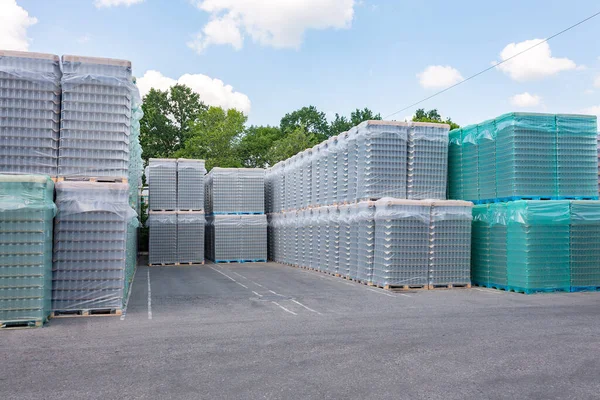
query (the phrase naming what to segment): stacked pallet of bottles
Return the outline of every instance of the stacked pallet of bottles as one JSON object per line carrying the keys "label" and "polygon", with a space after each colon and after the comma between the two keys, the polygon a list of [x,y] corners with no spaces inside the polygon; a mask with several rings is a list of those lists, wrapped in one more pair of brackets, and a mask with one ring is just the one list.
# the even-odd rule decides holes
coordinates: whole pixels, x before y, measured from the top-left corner
{"label": "stacked pallet of bottles", "polygon": [[56,204],[58,211],[55,221],[54,234],[52,307],[55,316],[66,315],[110,314],[119,315],[123,306],[126,274],[126,259],[128,224],[130,220],[136,217],[136,213],[129,205],[129,186],[125,183],[109,183],[78,181],[69,182],[61,181],[56,184]]}
{"label": "stacked pallet of bottles", "polygon": [[207,176],[206,185],[207,222],[206,233],[206,246],[207,258],[217,263],[226,262],[256,262],[267,261],[267,218],[264,212],[265,204],[265,190],[270,191],[269,187],[265,188],[265,173],[263,169],[238,168],[213,168]]}
{"label": "stacked pallet of bottles", "polygon": [[174,265],[195,265],[204,263],[205,229],[205,203],[204,192],[206,168],[204,160],[178,159],[150,159],[147,171],[149,190],[149,214],[147,222],[149,229],[149,265],[153,266]]}
{"label": "stacked pallet of bottles", "polygon": [[267,205],[269,213],[269,255],[275,261],[305,267],[386,288],[400,287],[404,288],[469,287],[470,280],[471,203],[445,201],[448,151],[448,126],[443,124],[413,123],[390,121],[368,121],[274,166],[268,171],[266,181]]}
{"label": "stacked pallet of bottles", "polygon": [[54,193],[54,184],[48,176],[36,175],[0,175],[0,328],[25,327],[41,326],[50,317],[52,292],[52,227],[56,209],[53,201]]}
{"label": "stacked pallet of bottles", "polygon": [[472,248],[472,274],[474,283],[487,287],[524,293],[594,290],[600,289],[600,262],[593,254],[598,245],[594,234],[600,213],[597,184],[597,117],[581,115],[510,113],[482,123],[450,132],[449,191],[451,197],[469,199],[478,204],[474,209]]}
{"label": "stacked pallet of bottles", "polygon": [[53,177],[57,175],[61,98],[60,82],[62,76],[59,59],[57,55],[0,50],[0,96],[2,100],[2,122],[0,126],[0,173],[13,174],[41,174]]}

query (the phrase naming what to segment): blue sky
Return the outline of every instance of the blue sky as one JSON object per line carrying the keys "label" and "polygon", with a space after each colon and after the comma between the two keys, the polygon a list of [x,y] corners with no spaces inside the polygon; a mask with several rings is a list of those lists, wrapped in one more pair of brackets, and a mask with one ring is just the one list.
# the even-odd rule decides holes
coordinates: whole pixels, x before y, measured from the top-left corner
{"label": "blue sky", "polygon": [[[322,0],[108,0],[0,0],[0,19],[9,15],[13,30],[4,33],[0,25],[0,47],[11,47],[58,54],[73,54],[130,59],[144,89],[152,86],[163,88],[186,74],[181,80],[193,86],[208,103],[239,108],[249,113],[249,123],[277,125],[284,114],[306,105],[314,105],[331,117],[335,113],[348,114],[355,108],[368,107],[386,116],[490,65],[493,61],[529,45],[525,41],[545,38],[600,10],[598,0],[460,1]],[[525,58],[503,70],[495,69],[419,106],[427,109],[434,108],[461,124],[475,123],[508,111],[581,112],[600,113],[600,16],[527,54]],[[413,108],[394,115],[392,119],[403,119],[413,113]],[[513,42],[517,50],[504,49]]]}

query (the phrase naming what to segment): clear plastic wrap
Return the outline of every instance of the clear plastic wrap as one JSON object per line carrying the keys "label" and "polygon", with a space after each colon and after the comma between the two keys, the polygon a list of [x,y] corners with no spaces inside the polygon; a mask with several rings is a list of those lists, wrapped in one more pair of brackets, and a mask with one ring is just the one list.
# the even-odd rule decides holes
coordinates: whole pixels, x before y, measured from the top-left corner
{"label": "clear plastic wrap", "polygon": [[386,121],[366,121],[357,126],[357,199],[377,199],[385,197],[406,198],[407,194],[407,184],[409,165],[408,146],[409,124],[404,122]]}
{"label": "clear plastic wrap", "polygon": [[205,222],[206,223],[203,212],[177,212],[177,262],[182,263],[204,263]]}
{"label": "clear plastic wrap", "polygon": [[215,214],[263,214],[265,210],[265,170],[257,168],[213,168],[207,176],[207,212]]}
{"label": "clear plastic wrap", "polygon": [[[64,72],[61,79],[62,95],[61,128],[61,138],[72,138],[68,141],[59,141],[58,168],[58,175],[68,177],[128,177],[130,142],[133,108],[136,104],[137,89],[134,84],[131,75],[131,65],[129,61],[71,56],[63,56],[62,64]],[[101,136],[104,132],[109,135]]]}
{"label": "clear plastic wrap", "polygon": [[380,286],[418,286],[425,287],[429,284],[430,236],[430,229],[431,201],[382,199],[376,202],[375,223],[375,257],[372,282]]}
{"label": "clear plastic wrap", "polygon": [[[406,199],[446,199],[448,152],[448,138],[449,126],[445,124],[416,122],[411,122],[408,133],[407,155],[408,159],[407,168]],[[392,192],[386,192],[386,196],[399,197]]]}
{"label": "clear plastic wrap", "polygon": [[212,261],[219,262],[225,262],[266,261],[267,255],[267,219],[265,215],[214,215],[207,218],[208,229],[206,233],[209,246],[207,249],[207,255]]}
{"label": "clear plastic wrap", "polygon": [[204,177],[206,173],[205,164],[204,160],[197,160],[177,159],[177,210],[201,211],[204,210]]}
{"label": "clear plastic wrap", "polygon": [[[58,182],[56,186],[56,204],[58,211],[55,221],[54,234],[53,270],[55,275],[52,299],[53,311],[75,311],[105,309],[120,309],[123,305],[125,278],[128,224],[138,215],[129,205],[129,188],[127,184],[107,184],[87,182]],[[58,276],[66,277],[58,280]]]}
{"label": "clear plastic wrap", "polygon": [[173,264],[178,262],[178,243],[177,239],[178,227],[178,215],[174,212],[161,212],[157,213],[149,213],[146,225],[149,229],[149,265]]}
{"label": "clear plastic wrap", "polygon": [[177,208],[177,160],[173,159],[159,159],[151,158],[149,162],[146,173],[149,191],[149,210],[158,211],[175,211]]}
{"label": "clear plastic wrap", "polygon": [[53,220],[56,210],[52,196],[54,184],[48,177],[27,175],[17,176],[0,175],[0,326],[5,327],[14,325],[40,326],[49,316],[51,309],[52,287],[52,244]]}
{"label": "clear plastic wrap", "polygon": [[58,140],[60,121],[60,103],[61,93],[60,84],[61,74],[58,55],[0,50],[0,95],[2,99],[0,131],[0,173],[13,174],[40,174],[57,176]]}

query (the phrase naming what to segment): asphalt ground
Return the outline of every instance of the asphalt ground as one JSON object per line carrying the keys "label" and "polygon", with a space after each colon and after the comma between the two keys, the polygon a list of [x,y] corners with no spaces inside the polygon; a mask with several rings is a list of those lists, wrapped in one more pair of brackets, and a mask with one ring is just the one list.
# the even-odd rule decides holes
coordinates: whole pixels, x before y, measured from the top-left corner
{"label": "asphalt ground", "polygon": [[511,399],[600,399],[600,293],[564,293],[525,295],[480,288],[391,293],[315,272],[272,263],[256,263],[174,267],[138,267],[124,316],[53,319],[42,329],[0,331],[0,397],[7,399]]}

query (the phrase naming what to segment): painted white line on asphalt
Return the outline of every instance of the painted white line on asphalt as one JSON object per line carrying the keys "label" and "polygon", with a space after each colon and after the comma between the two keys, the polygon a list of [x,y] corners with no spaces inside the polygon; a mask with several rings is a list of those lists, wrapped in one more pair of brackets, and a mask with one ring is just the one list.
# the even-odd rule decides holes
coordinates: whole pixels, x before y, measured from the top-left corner
{"label": "painted white line on asphalt", "polygon": [[151,320],[152,318],[151,296],[151,288],[150,273],[150,269],[147,270],[148,290],[148,319]]}
{"label": "painted white line on asphalt", "polygon": [[241,283],[236,281],[237,284],[247,289],[249,289],[247,286]]}
{"label": "painted white line on asphalt", "polygon": [[262,297],[264,296],[260,294],[255,291],[253,291],[254,294],[260,297]]}
{"label": "painted white line on asphalt", "polygon": [[223,275],[229,279],[236,283],[238,283],[235,279],[231,277],[219,270],[215,268],[211,267],[210,268]]}
{"label": "painted white line on asphalt", "polygon": [[244,279],[248,280],[249,279],[244,276],[232,270],[230,270],[228,271]]}
{"label": "painted white line on asphalt", "polygon": [[392,295],[381,290],[371,289],[372,288],[367,288],[367,290],[373,291],[373,292],[388,296],[389,297],[397,297],[393,295]]}
{"label": "painted white line on asphalt", "polygon": [[262,288],[264,288],[264,286],[242,275],[232,270],[230,272],[239,276],[244,279],[245,279]]}
{"label": "painted white line on asphalt", "polygon": [[133,284],[135,280],[135,276],[137,272],[137,265],[133,275],[129,289],[129,293],[128,294],[123,312],[120,318],[121,322],[122,321],[125,319],[130,298],[133,286]]}
{"label": "painted white line on asphalt", "polygon": [[317,315],[322,315],[321,313],[315,310],[310,308],[303,304],[293,299],[291,299],[291,301],[301,306],[310,311],[319,314]]}
{"label": "painted white line on asphalt", "polygon": [[285,311],[291,314],[296,315],[298,315],[295,312],[291,311],[288,309],[284,307],[278,303],[274,301],[271,302],[276,305]]}
{"label": "painted white line on asphalt", "polygon": [[277,295],[279,294],[273,291],[274,290],[269,290],[269,292],[271,292],[273,294]]}

